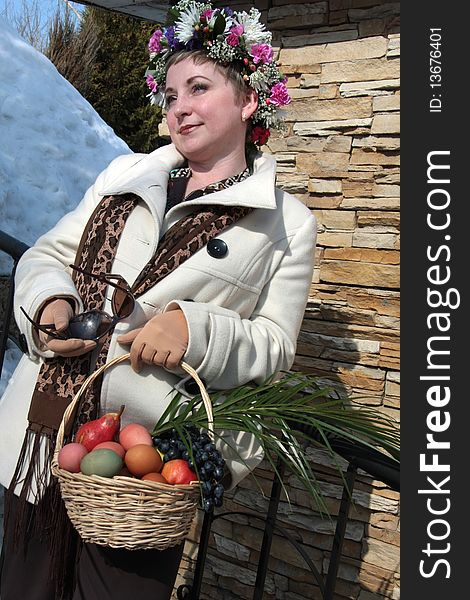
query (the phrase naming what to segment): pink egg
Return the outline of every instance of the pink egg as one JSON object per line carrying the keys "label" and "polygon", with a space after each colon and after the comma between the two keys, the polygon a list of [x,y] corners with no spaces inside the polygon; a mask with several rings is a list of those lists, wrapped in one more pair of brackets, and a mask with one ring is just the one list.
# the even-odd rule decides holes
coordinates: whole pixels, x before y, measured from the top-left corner
{"label": "pink egg", "polygon": [[119,441],[126,451],[133,446],[140,444],[150,445],[149,446],[153,445],[151,436],[147,429],[143,426],[139,424],[135,423],[131,423],[122,428],[119,434]]}
{"label": "pink egg", "polygon": [[81,444],[73,442],[63,446],[58,455],[58,461],[59,467],[67,471],[74,473],[80,472],[80,463],[82,459],[88,452],[86,448]]}
{"label": "pink egg", "polygon": [[117,453],[121,458],[124,458],[125,452],[125,451],[124,447],[120,444],[116,442],[110,441],[104,441],[106,442],[102,442],[95,446],[93,450],[95,450],[101,448],[105,448],[110,449]]}

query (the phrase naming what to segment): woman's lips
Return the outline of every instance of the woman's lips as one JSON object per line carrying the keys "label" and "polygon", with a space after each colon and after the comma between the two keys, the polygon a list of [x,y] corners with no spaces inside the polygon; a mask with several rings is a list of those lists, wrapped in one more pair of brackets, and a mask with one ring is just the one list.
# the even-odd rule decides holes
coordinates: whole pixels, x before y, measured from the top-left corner
{"label": "woman's lips", "polygon": [[179,134],[182,135],[187,135],[196,129],[199,125],[200,124],[190,124],[182,126],[179,130]]}

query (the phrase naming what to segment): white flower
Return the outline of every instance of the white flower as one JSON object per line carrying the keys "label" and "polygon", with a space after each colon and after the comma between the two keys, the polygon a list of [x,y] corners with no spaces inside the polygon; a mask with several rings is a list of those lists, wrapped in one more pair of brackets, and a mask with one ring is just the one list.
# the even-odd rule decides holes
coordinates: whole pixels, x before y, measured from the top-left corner
{"label": "white flower", "polygon": [[204,3],[198,2],[194,0],[180,0],[173,8],[180,12],[180,13],[186,11],[188,7],[192,5],[196,5],[200,8],[201,12],[207,8],[205,7],[210,7],[210,3]]}
{"label": "white flower", "polygon": [[162,108],[165,106],[165,94],[160,91],[156,92],[158,93],[152,93],[148,95],[150,98],[150,104],[158,106]]}
{"label": "white flower", "polygon": [[250,87],[251,87],[257,91],[262,91],[267,92],[269,91],[269,87],[267,84],[265,75],[259,70],[258,70],[250,74],[249,79],[249,83]]}
{"label": "white flower", "polygon": [[258,44],[265,43],[270,44],[272,39],[271,33],[265,29],[265,25],[260,22],[260,11],[253,7],[248,14],[245,11],[236,13],[236,19],[237,23],[243,26],[244,30],[243,36],[245,40],[246,47],[250,49],[253,44]]}
{"label": "white flower", "polygon": [[266,115],[266,122],[269,128],[273,127],[274,128],[278,125],[280,120],[278,111],[276,110],[274,114],[270,114]]}
{"label": "white flower", "polygon": [[175,24],[175,30],[176,36],[181,42],[186,43],[193,38],[195,24],[200,24],[200,17],[205,5],[197,2],[191,2],[184,12],[180,13],[179,19]]}

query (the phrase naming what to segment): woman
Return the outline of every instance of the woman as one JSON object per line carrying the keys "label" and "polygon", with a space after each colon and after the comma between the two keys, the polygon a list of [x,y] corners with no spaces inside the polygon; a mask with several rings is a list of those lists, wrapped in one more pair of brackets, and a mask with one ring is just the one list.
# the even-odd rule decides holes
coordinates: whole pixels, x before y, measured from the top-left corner
{"label": "woman", "polygon": [[[273,57],[269,34],[259,22],[259,12],[239,13],[185,0],[175,6],[173,26],[155,32],[150,42],[151,60],[147,78],[153,101],[164,98],[172,144],[147,155],[128,155],[117,158],[97,179],[75,210],[65,216],[24,255],[17,268],[15,308],[16,319],[30,350],[20,363],[0,405],[0,482],[9,488],[10,512],[5,536],[0,593],[3,600],[72,598],[76,600],[139,597],[170,598],[183,546],[163,551],[127,551],[80,543],[75,555],[74,540],[54,523],[55,537],[44,539],[31,526],[17,547],[14,531],[24,509],[33,521],[50,511],[51,486],[38,484],[38,472],[50,484],[48,468],[56,430],[65,407],[86,375],[100,364],[130,351],[130,363],[110,369],[82,407],[81,420],[126,406],[121,422],[139,422],[151,430],[176,391],[188,396],[199,391],[178,364],[183,360],[195,368],[208,389],[228,389],[252,381],[259,382],[292,364],[312,276],[316,221],[308,209],[295,198],[275,187],[275,160],[266,154],[247,152],[246,139],[260,146],[279,121],[279,107],[289,102],[284,82]],[[260,462],[263,452],[249,435],[227,436],[221,447],[234,486]],[[98,309],[114,315],[108,331],[89,340],[64,334],[74,314]],[[50,545],[70,568],[77,559],[74,581],[49,580],[50,561],[55,560]],[[116,302],[116,286],[121,292],[121,303]],[[125,289],[132,288],[134,301]]]}

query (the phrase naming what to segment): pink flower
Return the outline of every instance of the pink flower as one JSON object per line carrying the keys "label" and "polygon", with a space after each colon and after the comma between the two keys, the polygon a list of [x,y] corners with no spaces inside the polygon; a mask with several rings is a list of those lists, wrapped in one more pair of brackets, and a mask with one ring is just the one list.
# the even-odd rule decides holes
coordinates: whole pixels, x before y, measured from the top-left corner
{"label": "pink flower", "polygon": [[163,36],[163,31],[159,29],[157,29],[152,35],[149,41],[148,47],[150,52],[153,53],[159,53],[162,49],[161,39]]}
{"label": "pink flower", "polygon": [[148,75],[146,78],[146,82],[148,86],[152,93],[156,93],[158,90],[158,84],[152,75]]}
{"label": "pink flower", "polygon": [[253,62],[256,64],[260,63],[266,64],[271,62],[273,58],[273,49],[271,45],[267,44],[253,44],[251,48],[251,53],[253,57]]}
{"label": "pink flower", "polygon": [[253,127],[251,134],[251,138],[252,142],[261,146],[265,145],[269,137],[270,137],[270,133],[269,129],[263,127],[258,125]]}
{"label": "pink flower", "polygon": [[214,12],[214,10],[210,9],[208,9],[202,13],[202,15],[208,22],[211,19]]}
{"label": "pink flower", "polygon": [[291,99],[287,90],[286,86],[282,81],[272,87],[271,91],[271,95],[269,99],[271,103],[280,106],[284,106],[290,103]]}
{"label": "pink flower", "polygon": [[239,43],[239,39],[242,34],[243,34],[244,30],[244,29],[243,25],[239,25],[231,28],[229,33],[227,37],[227,43],[232,46],[237,46]]}

